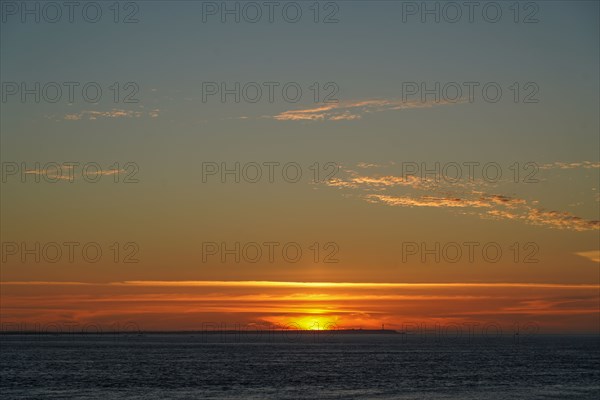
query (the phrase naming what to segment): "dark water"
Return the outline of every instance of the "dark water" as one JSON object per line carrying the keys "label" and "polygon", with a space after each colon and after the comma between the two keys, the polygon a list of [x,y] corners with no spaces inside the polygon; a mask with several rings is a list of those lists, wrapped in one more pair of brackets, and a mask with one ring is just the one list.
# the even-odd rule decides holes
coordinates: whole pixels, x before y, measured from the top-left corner
{"label": "dark water", "polygon": [[405,338],[401,335],[340,335],[333,337],[305,336],[291,340],[257,335],[251,338],[193,335],[156,334],[140,336],[71,335],[53,336],[1,335],[0,391],[2,399],[103,399],[120,398],[143,399],[349,399],[598,399],[600,395],[600,345],[597,337],[538,336],[516,343],[513,338],[454,342]]}

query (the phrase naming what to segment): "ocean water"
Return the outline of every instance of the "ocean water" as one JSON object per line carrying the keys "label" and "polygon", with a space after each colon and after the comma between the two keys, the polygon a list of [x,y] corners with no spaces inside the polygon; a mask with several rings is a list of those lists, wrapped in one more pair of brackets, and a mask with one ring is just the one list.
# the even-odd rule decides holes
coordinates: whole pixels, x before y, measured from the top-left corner
{"label": "ocean water", "polygon": [[597,336],[538,336],[517,342],[512,338],[476,339],[455,341],[430,338],[408,338],[403,335],[384,334],[304,335],[290,339],[273,335],[247,336],[187,334],[147,334],[138,336],[112,335],[0,335],[0,398],[5,399],[106,399],[119,398],[142,399],[484,399],[600,399],[600,344]]}

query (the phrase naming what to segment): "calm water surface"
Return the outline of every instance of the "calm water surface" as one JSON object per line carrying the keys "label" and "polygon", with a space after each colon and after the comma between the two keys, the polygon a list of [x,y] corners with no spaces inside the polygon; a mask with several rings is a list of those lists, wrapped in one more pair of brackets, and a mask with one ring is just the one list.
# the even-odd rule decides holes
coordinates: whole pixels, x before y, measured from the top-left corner
{"label": "calm water surface", "polygon": [[319,337],[310,335],[290,339],[266,335],[249,337],[191,334],[149,334],[140,336],[78,335],[53,336],[1,335],[0,393],[3,399],[102,399],[120,398],[141,399],[480,399],[600,399],[600,344],[597,336],[539,336],[516,343],[513,338],[463,340],[459,342],[415,339],[393,334],[351,334]]}

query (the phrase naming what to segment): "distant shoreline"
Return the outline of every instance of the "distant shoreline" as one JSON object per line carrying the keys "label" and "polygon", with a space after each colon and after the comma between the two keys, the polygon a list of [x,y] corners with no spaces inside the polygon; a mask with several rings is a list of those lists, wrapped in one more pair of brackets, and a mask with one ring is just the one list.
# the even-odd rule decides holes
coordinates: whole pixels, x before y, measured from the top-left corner
{"label": "distant shoreline", "polygon": [[297,330],[274,329],[270,330],[209,330],[171,331],[147,331],[127,332],[117,331],[95,332],[47,332],[25,331],[0,331],[0,335],[14,335],[18,334],[25,335],[105,335],[109,334],[128,335],[132,336],[141,335],[174,334],[178,335],[183,334],[256,334],[290,333],[311,334],[322,332],[340,334],[402,334],[406,332],[386,329],[384,330],[348,329],[326,330]]}
{"label": "distant shoreline", "polygon": [[[382,330],[354,329],[320,330],[296,330],[275,329],[271,330],[208,330],[202,331],[198,330],[182,331],[146,331],[130,332],[114,331],[92,332],[47,332],[25,331],[0,331],[0,336],[23,335],[56,336],[104,336],[108,335],[131,336],[162,335],[252,335],[257,334],[261,335],[284,334],[296,334],[309,335],[319,333],[341,335],[347,334],[370,335],[374,334],[381,335],[408,335],[437,336],[432,333],[410,332],[387,329]],[[600,336],[600,333],[537,333],[531,336]],[[514,336],[511,334],[505,336]]]}

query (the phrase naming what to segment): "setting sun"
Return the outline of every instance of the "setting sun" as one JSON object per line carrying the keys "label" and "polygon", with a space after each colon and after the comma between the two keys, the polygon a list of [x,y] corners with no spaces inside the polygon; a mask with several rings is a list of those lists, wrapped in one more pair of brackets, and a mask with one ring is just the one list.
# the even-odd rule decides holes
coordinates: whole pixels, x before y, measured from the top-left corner
{"label": "setting sun", "polygon": [[318,315],[323,310],[314,310],[307,315],[289,316],[282,317],[264,318],[270,323],[271,323],[276,327],[280,327],[281,329],[318,331],[325,330],[335,330],[340,328],[339,323],[339,317],[334,315]]}

